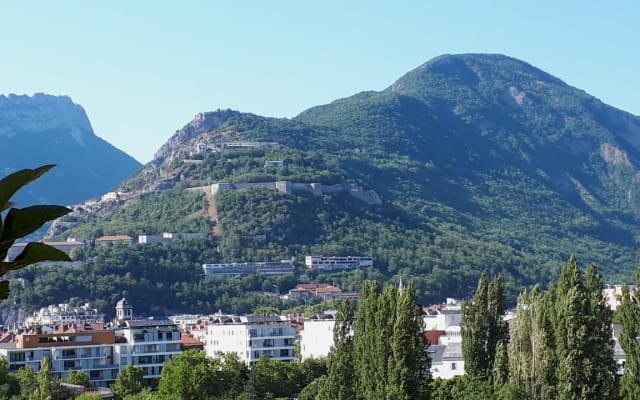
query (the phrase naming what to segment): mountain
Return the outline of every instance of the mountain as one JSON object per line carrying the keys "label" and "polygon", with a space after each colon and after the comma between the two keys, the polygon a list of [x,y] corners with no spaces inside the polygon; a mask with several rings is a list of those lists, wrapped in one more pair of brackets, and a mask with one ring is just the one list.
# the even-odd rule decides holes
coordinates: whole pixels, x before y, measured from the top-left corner
{"label": "mountain", "polygon": [[[285,291],[296,281],[254,277],[229,283],[201,282],[200,263],[280,260],[294,257],[300,268],[303,255],[372,255],[376,261],[372,270],[327,274],[305,271],[305,279],[335,283],[346,290],[357,290],[363,279],[413,279],[423,302],[441,301],[445,297],[465,297],[471,293],[483,268],[502,275],[510,295],[516,295],[523,287],[552,280],[572,253],[589,263],[594,261],[610,282],[630,281],[636,266],[635,253],[640,235],[640,118],[607,105],[592,96],[520,60],[497,54],[442,55],[412,70],[382,91],[369,91],[312,108],[291,119],[276,119],[228,110],[202,113],[180,130],[157,153],[155,159],[118,188],[133,199],[114,212],[76,212],[56,234],[90,239],[103,234],[154,234],[178,225],[180,229],[213,233],[204,249],[179,258],[170,247],[155,250],[104,248],[88,251],[89,259],[101,259],[102,267],[92,270],[95,283],[97,269],[107,282],[101,290],[92,285],[92,296],[109,296],[110,291],[137,288],[137,282],[156,282],[156,288],[148,287],[142,293],[155,290],[163,300],[148,306],[185,312],[192,309],[245,311],[248,306],[242,291],[276,287]],[[106,266],[109,260],[123,260],[123,251],[139,261],[127,261],[128,280],[121,280],[124,270]],[[273,305],[268,299],[252,299],[253,303]],[[210,195],[213,182],[221,189],[215,196]],[[147,265],[163,265],[162,274]],[[49,290],[48,298],[62,299]],[[145,251],[144,262],[135,251]],[[55,282],[66,282],[62,273]],[[26,304],[26,295],[16,301]],[[194,187],[209,188],[185,192]]]}
{"label": "mountain", "polygon": [[45,164],[57,164],[56,168],[15,196],[19,205],[48,203],[55,204],[75,204],[103,194],[111,190],[141,167],[139,162],[94,134],[84,109],[65,96],[54,96],[43,94],[36,94],[32,96],[0,96],[0,139],[3,144],[3,153],[0,159],[0,176],[4,175],[23,168],[32,168]]}

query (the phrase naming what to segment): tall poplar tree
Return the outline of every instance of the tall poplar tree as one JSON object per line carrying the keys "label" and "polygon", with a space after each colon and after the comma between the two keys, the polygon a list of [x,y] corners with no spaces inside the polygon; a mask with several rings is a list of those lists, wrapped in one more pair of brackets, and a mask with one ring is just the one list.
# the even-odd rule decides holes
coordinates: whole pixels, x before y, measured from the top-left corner
{"label": "tall poplar tree", "polygon": [[411,282],[408,287],[400,292],[396,308],[395,323],[393,329],[391,348],[393,352],[393,362],[389,369],[389,385],[387,399],[409,400],[426,397],[430,378],[430,360],[427,355],[423,324],[423,312],[418,302],[414,286]]}
{"label": "tall poplar tree", "polygon": [[462,303],[462,319],[461,323],[462,349],[465,365],[465,374],[474,379],[491,379],[497,344],[502,340],[507,340],[508,328],[502,318],[506,308],[503,285],[500,277],[495,278],[490,284],[486,269],[481,275],[476,292],[471,299]]}
{"label": "tall poplar tree", "polygon": [[354,345],[355,353],[354,362],[356,377],[356,399],[384,400],[384,392],[380,393],[378,382],[382,380],[378,363],[380,358],[375,353],[377,346],[379,331],[378,333],[377,318],[378,308],[379,286],[377,282],[367,281],[364,284],[358,309],[358,317],[355,324],[355,330]]}
{"label": "tall poplar tree", "polygon": [[558,282],[555,302],[556,312],[554,325],[557,361],[556,377],[557,381],[557,396],[558,400],[595,399],[610,398],[613,394],[615,366],[613,362],[613,344],[611,338],[611,330],[612,314],[605,308],[602,292],[602,280],[594,266],[590,266],[585,283],[579,269],[576,256],[571,256]]}
{"label": "tall poplar tree", "polygon": [[[625,284],[622,291],[622,299],[620,307],[618,309],[618,313],[622,327],[622,332],[620,338],[620,345],[625,353],[626,359],[624,366],[624,373],[621,380],[620,387],[620,395],[623,400],[635,400],[640,399],[640,343],[637,338],[640,337],[640,306],[637,289],[630,292],[628,287]],[[640,268],[636,274],[636,282],[640,282]]]}
{"label": "tall poplar tree", "polygon": [[318,395],[318,400],[352,400],[356,398],[355,391],[354,353],[353,344],[353,333],[354,315],[353,308],[349,300],[344,300],[338,307],[334,329],[334,345],[329,354],[328,359],[328,371]]}
{"label": "tall poplar tree", "polygon": [[421,399],[428,398],[429,369],[430,365],[426,351],[426,341],[423,330],[422,309],[418,304],[414,286],[410,284],[405,290],[398,290],[394,285],[386,285],[381,292],[376,282],[366,282],[362,291],[357,320],[355,324],[354,351],[356,399],[370,400]]}
{"label": "tall poplar tree", "polygon": [[553,345],[553,331],[545,309],[545,304],[540,289],[536,286],[530,292],[524,291],[518,298],[516,317],[510,322],[509,345],[509,382],[527,392],[532,400],[553,398],[552,394],[555,387],[555,349]]}

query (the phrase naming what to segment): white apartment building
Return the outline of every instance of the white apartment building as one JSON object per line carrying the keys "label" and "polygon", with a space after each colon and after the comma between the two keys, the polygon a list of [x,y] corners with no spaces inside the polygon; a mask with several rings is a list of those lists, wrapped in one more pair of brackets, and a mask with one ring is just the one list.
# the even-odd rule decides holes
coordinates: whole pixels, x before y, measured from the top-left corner
{"label": "white apartment building", "polygon": [[152,380],[160,377],[164,363],[168,362],[171,357],[182,353],[181,340],[181,333],[173,322],[167,319],[145,319],[143,320],[128,320],[124,322],[123,327],[116,329],[116,335],[118,339],[114,345],[114,355],[121,369],[130,364],[144,368],[144,380]]}
{"label": "white apartment building", "polygon": [[327,357],[334,343],[335,311],[329,311],[329,312],[315,316],[304,321],[304,328],[299,332],[300,342],[300,351],[302,361],[312,358],[320,358]]}
{"label": "white apartment building", "polygon": [[331,271],[336,270],[354,269],[370,267],[373,266],[373,258],[368,256],[305,256],[305,265],[310,269],[327,270]]}
{"label": "white apartment building", "polygon": [[264,357],[285,361],[295,361],[294,349],[296,336],[296,330],[289,321],[280,316],[269,316],[251,315],[247,316],[215,315],[207,324],[205,333],[197,337],[203,342],[207,356],[214,357],[222,353],[236,353],[241,361],[249,365]]}

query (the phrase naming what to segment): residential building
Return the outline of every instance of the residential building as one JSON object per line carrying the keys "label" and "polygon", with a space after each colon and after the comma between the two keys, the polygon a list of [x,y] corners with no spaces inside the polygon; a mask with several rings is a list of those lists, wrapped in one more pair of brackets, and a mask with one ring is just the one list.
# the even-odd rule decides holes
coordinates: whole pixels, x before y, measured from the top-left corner
{"label": "residential building", "polygon": [[294,349],[296,336],[296,331],[290,321],[280,316],[249,315],[245,316],[223,315],[215,315],[208,321],[205,333],[198,338],[204,342],[204,347],[207,355],[213,357],[222,353],[236,353],[239,359],[249,366],[264,357],[285,361],[295,361]]}
{"label": "residential building", "polygon": [[120,367],[123,368],[129,364],[142,367],[144,371],[144,379],[150,382],[160,377],[164,363],[168,362],[172,356],[182,354],[182,346],[181,333],[173,322],[167,319],[143,319],[139,320],[125,320],[122,326],[116,329],[116,334],[119,339],[114,346],[114,355]]}
{"label": "residential building", "polygon": [[344,299],[359,300],[360,297],[358,293],[343,292],[340,288],[324,283],[320,283],[318,284],[299,284],[293,289],[289,290],[288,294],[282,297],[292,301],[305,301],[314,298],[321,298],[322,300],[333,299]]}
{"label": "residential building", "polygon": [[461,341],[456,343],[450,343],[446,345],[433,345],[428,348],[428,353],[431,358],[431,373],[434,378],[449,379],[457,376],[464,375],[465,371],[464,364],[464,359],[462,355],[462,345]]}
{"label": "residential building", "polygon": [[[614,285],[608,284],[603,290],[603,294],[608,305],[610,306],[611,310],[615,311],[619,305],[620,307],[621,301],[622,291],[623,285]],[[636,285],[627,285],[630,292],[636,290]]]}
{"label": "residential building", "polygon": [[[60,325],[43,325],[42,330],[48,332],[40,334],[25,334],[6,337],[15,340],[8,342],[0,341],[0,355],[7,357],[9,370],[16,373],[22,366],[29,365],[39,372],[41,360],[45,357],[51,359],[53,375],[60,378],[68,377],[68,370],[83,370],[89,375],[91,383],[97,387],[106,387],[115,382],[118,372],[129,364],[142,367],[147,385],[152,383],[160,377],[163,364],[182,352],[182,336],[176,324],[167,319],[134,319],[133,308],[124,297],[116,304],[116,318],[112,325],[106,328],[103,324],[91,324],[86,322],[77,324],[67,322]],[[197,347],[197,343],[189,342],[190,347]]]}
{"label": "residential building", "polygon": [[305,265],[310,269],[326,270],[330,271],[337,270],[353,269],[364,268],[373,266],[373,258],[368,256],[305,256]]}
{"label": "residential building", "polygon": [[115,331],[96,331],[43,334],[29,334],[17,335],[15,343],[0,343],[0,354],[7,358],[9,371],[14,372],[25,366],[31,366],[35,371],[39,371],[42,359],[46,357],[51,361],[52,376],[63,379],[67,377],[70,370],[81,370],[87,373],[92,384],[99,387],[107,387],[115,381],[120,367],[114,357]]}
{"label": "residential building", "polygon": [[37,326],[53,326],[62,324],[99,323],[104,321],[104,313],[99,313],[97,309],[91,307],[88,302],[83,305],[78,307],[73,307],[67,304],[50,305],[35,312],[30,316],[26,318],[23,324],[26,329]]}
{"label": "residential building", "polygon": [[299,333],[300,343],[300,352],[302,361],[312,358],[320,358],[327,357],[331,348],[334,343],[335,311],[328,311],[324,313],[317,315],[305,320],[303,328]]}

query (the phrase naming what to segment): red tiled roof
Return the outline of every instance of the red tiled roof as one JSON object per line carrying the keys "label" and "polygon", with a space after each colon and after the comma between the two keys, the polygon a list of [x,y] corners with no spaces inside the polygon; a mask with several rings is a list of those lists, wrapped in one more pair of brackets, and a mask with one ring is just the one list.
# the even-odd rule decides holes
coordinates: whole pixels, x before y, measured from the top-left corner
{"label": "red tiled roof", "polygon": [[182,343],[182,345],[186,348],[199,348],[203,349],[204,347],[204,343],[188,335],[182,335],[181,339]]}
{"label": "red tiled roof", "polygon": [[439,344],[439,337],[442,336],[446,335],[446,331],[442,330],[429,330],[424,332],[424,334],[429,343],[435,345]]}

